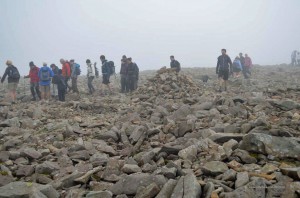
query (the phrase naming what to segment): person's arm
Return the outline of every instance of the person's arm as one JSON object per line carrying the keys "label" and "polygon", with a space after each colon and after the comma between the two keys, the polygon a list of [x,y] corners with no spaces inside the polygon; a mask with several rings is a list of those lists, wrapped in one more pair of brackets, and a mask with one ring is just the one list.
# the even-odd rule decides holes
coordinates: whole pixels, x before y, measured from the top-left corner
{"label": "person's arm", "polygon": [[233,73],[232,64],[231,58],[228,56],[228,60],[230,68],[230,73]]}
{"label": "person's arm", "polygon": [[10,69],[6,68],[5,72],[2,77],[1,79],[1,83],[3,83],[5,81],[7,74],[8,76],[8,70]]}
{"label": "person's arm", "polygon": [[219,58],[218,57],[217,61],[218,59],[216,69],[216,74],[220,73],[219,72]]}
{"label": "person's arm", "polygon": [[52,69],[49,68],[50,76],[50,77],[54,77],[54,73]]}

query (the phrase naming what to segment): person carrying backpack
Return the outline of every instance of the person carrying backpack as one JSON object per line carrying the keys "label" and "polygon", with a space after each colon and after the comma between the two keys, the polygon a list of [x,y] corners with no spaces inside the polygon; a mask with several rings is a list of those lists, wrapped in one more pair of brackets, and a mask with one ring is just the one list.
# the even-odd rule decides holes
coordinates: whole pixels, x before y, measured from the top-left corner
{"label": "person carrying backpack", "polygon": [[121,67],[120,71],[121,81],[121,93],[126,93],[128,92],[127,81],[128,78],[127,73],[127,67],[128,69],[127,61],[127,57],[124,55],[121,60]]}
{"label": "person carrying backpack", "polygon": [[180,63],[176,60],[175,61],[175,57],[172,55],[170,56],[171,64],[170,62],[170,67],[176,70],[177,74],[181,69]]}
{"label": "person carrying backpack", "polygon": [[39,79],[38,75],[39,69],[34,63],[32,60],[29,64],[30,68],[29,75],[23,77],[26,78],[30,78],[30,88],[32,96],[32,101],[36,101],[36,97],[37,95],[40,100],[41,98],[41,93],[39,89]]}
{"label": "person carrying backpack", "polygon": [[242,66],[238,56],[237,56],[233,62],[233,74],[234,78],[238,78],[240,77],[240,73],[242,70]]}
{"label": "person carrying backpack", "polygon": [[95,89],[92,83],[94,79],[95,75],[94,73],[92,64],[90,60],[88,59],[86,60],[87,68],[87,73],[88,83],[89,93],[92,94],[95,92]]}
{"label": "person carrying backpack", "polygon": [[71,89],[71,88],[68,84],[68,82],[70,78],[71,74],[71,70],[69,62],[64,60],[65,59],[60,59],[60,63],[62,64],[62,75],[65,79],[66,87],[66,92],[68,87],[69,89],[70,91]]}
{"label": "person carrying backpack", "polygon": [[54,65],[56,64],[51,64],[50,67],[52,70],[54,74],[54,75],[51,81],[52,87],[52,89],[51,94],[52,98],[56,98],[58,95],[57,84],[58,80],[57,78],[59,69],[58,66]]}
{"label": "person carrying backpack", "polygon": [[253,65],[252,63],[252,59],[247,55],[249,54],[245,54],[245,69],[246,71],[245,72],[249,74],[250,77],[251,75],[251,69]]}
{"label": "person carrying backpack", "polygon": [[136,68],[137,70],[137,65],[134,63],[133,63],[131,58],[128,58],[127,61],[128,66],[127,70],[128,78],[128,87],[129,91],[131,91],[135,90],[135,87],[137,79],[137,73]]}
{"label": "person carrying backpack", "polygon": [[79,93],[77,85],[77,79],[80,74],[81,74],[80,65],[76,63],[75,62],[73,58],[71,61],[70,59],[71,71],[71,75],[72,89],[74,93]]}
{"label": "person carrying backpack", "polygon": [[54,75],[53,71],[47,65],[47,63],[43,63],[43,67],[40,69],[38,74],[40,81],[39,83],[41,88],[41,96],[42,100],[49,100],[50,98],[50,89],[51,79]]}
{"label": "person carrying backpack", "polygon": [[58,97],[59,101],[65,102],[63,101],[65,101],[65,97],[66,89],[65,79],[62,75],[62,71],[60,68],[58,71],[57,77],[57,81]]}
{"label": "person carrying backpack", "polygon": [[8,60],[6,62],[7,67],[4,73],[2,78],[1,79],[1,83],[3,83],[8,75],[8,91],[12,101],[12,103],[15,103],[16,101],[16,91],[20,78],[20,74],[17,68],[13,65],[12,61]]}
{"label": "person carrying backpack", "polygon": [[101,66],[102,71],[102,75],[103,79],[102,84],[106,85],[108,89],[110,92],[111,94],[112,92],[110,86],[110,77],[112,73],[112,71],[110,67],[111,67],[108,61],[106,60],[104,55],[102,55],[101,54],[100,59],[102,63],[102,68]]}
{"label": "person carrying backpack", "polygon": [[232,74],[232,62],[230,58],[226,53],[226,49],[222,49],[221,51],[222,55],[218,57],[218,59],[216,69],[216,74],[218,74],[219,81],[220,85],[219,91],[221,92],[222,90],[222,86],[224,82],[224,90],[227,91],[227,82],[229,77],[229,73]]}

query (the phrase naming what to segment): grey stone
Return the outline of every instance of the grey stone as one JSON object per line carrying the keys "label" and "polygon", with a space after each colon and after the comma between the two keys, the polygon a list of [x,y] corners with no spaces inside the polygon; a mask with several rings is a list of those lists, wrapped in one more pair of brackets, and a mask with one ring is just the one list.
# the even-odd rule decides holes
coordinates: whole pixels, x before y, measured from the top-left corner
{"label": "grey stone", "polygon": [[222,176],[222,180],[227,181],[234,181],[236,180],[236,176],[237,172],[235,170],[231,169],[230,169],[226,171],[225,171],[223,175]]}
{"label": "grey stone", "polygon": [[25,148],[25,149],[21,151],[21,156],[26,157],[28,157],[30,159],[37,159],[43,156],[42,155],[42,154],[34,149],[35,148]]}
{"label": "grey stone", "polygon": [[239,133],[240,131],[240,130],[237,126],[233,125],[227,125],[226,127],[225,125],[224,132],[225,133]]}
{"label": "grey stone", "polygon": [[[6,198],[25,197],[40,197],[57,198],[59,197],[59,193],[50,185],[43,185],[35,183],[25,182],[13,182],[4,186],[0,187],[0,197]],[[41,195],[39,196],[36,195]]]}
{"label": "grey stone", "polygon": [[159,193],[156,197],[157,198],[170,198],[175,187],[177,183],[177,181],[172,179],[169,179],[168,181],[163,187]]}
{"label": "grey stone", "polygon": [[0,174],[0,187],[3,186],[4,186],[16,180],[10,175],[6,175]]}
{"label": "grey stone", "polygon": [[16,176],[29,176],[33,174],[34,172],[34,166],[32,165],[25,165],[21,166],[17,169],[16,174]]}
{"label": "grey stone", "polygon": [[53,183],[51,184],[55,189],[68,188],[72,187],[72,186],[76,185],[75,180],[76,179],[84,175],[86,173],[75,171],[72,174],[68,175],[67,175],[57,180],[53,181]]}
{"label": "grey stone", "polygon": [[101,153],[95,153],[95,154],[91,156],[89,161],[91,162],[94,167],[99,166],[106,165],[108,161],[108,157],[107,154]]}
{"label": "grey stone", "polygon": [[238,172],[236,178],[235,184],[235,188],[238,188],[245,185],[249,182],[249,177],[248,172]]}
{"label": "grey stone", "polygon": [[203,170],[203,171],[205,174],[215,176],[223,173],[228,170],[228,168],[226,164],[222,162],[218,161],[212,161],[210,162],[205,163],[203,167],[202,166]]}
{"label": "grey stone", "polygon": [[255,163],[257,162],[256,158],[253,157],[249,155],[248,151],[243,150],[239,149],[237,149],[233,151],[232,156],[235,156],[240,158],[242,162],[248,164]]}
{"label": "grey stone", "polygon": [[214,184],[211,182],[207,182],[204,187],[202,197],[205,198],[211,198],[211,195],[214,190]]}
{"label": "grey stone", "polygon": [[152,198],[154,197],[159,193],[160,189],[156,183],[151,183],[151,184],[147,186],[141,190],[136,194],[135,198]]}
{"label": "grey stone", "polygon": [[142,172],[141,168],[137,165],[131,164],[125,164],[122,168],[122,170],[123,172],[128,174]]}
{"label": "grey stone", "polygon": [[177,183],[171,196],[171,198],[175,198],[179,197],[186,198],[200,198],[201,194],[201,187],[196,178],[194,174],[190,173],[185,176],[182,176]]}
{"label": "grey stone", "polygon": [[113,195],[112,192],[108,191],[91,191],[86,194],[86,198],[112,198]]}
{"label": "grey stone", "polygon": [[60,169],[60,167],[57,162],[46,161],[41,164],[38,164],[36,167],[35,172],[41,174],[51,174],[51,173]]}
{"label": "grey stone", "polygon": [[252,128],[252,125],[248,123],[246,123],[242,125],[241,128],[241,133],[246,134],[244,133],[248,133]]}
{"label": "grey stone", "polygon": [[245,135],[242,142],[240,146],[241,149],[251,152],[261,153],[267,155],[272,155],[279,158],[291,158],[295,159],[300,160],[300,142],[293,138],[282,137],[278,137],[264,134],[253,133],[251,134]]}
{"label": "grey stone", "polygon": [[208,137],[210,139],[217,143],[224,143],[232,139],[233,139],[239,142],[240,141],[243,139],[244,135],[245,134],[229,133],[218,133],[214,134]]}
{"label": "grey stone", "polygon": [[90,156],[88,151],[86,150],[79,150],[81,151],[77,151],[75,152],[69,153],[69,157],[72,159],[87,160],[89,160]]}
{"label": "grey stone", "polygon": [[280,169],[283,174],[288,176],[294,179],[299,181],[300,179],[300,167],[295,167],[293,168],[282,168]]}
{"label": "grey stone", "polygon": [[189,160],[192,161],[196,158],[197,152],[197,146],[193,145],[191,146],[190,146],[180,151],[179,150],[178,156],[185,160]]}
{"label": "grey stone", "polygon": [[111,188],[110,187],[111,193],[112,191],[114,195],[118,195],[123,194],[132,195],[136,194],[139,187],[145,187],[149,185],[154,182],[159,186],[157,187],[161,187],[168,181],[161,175],[151,175],[144,173],[135,173],[137,174],[133,174],[125,176],[120,180]]}

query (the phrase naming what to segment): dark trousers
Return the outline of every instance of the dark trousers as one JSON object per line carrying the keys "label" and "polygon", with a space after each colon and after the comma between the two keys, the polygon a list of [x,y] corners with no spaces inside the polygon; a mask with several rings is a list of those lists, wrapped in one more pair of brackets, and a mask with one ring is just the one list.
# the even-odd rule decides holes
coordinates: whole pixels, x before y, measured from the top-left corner
{"label": "dark trousers", "polygon": [[248,67],[244,66],[243,67],[243,68],[242,72],[245,79],[248,79],[251,75],[251,73]]}
{"label": "dark trousers", "polygon": [[71,79],[72,81],[72,88],[73,92],[79,93],[77,85],[77,78],[73,78]]}
{"label": "dark trousers", "polygon": [[67,92],[68,87],[70,91],[72,88],[72,87],[68,85],[68,82],[70,78],[69,77],[65,77],[66,91]]}
{"label": "dark trousers", "polygon": [[121,92],[124,93],[128,92],[128,88],[127,83],[128,85],[127,80],[127,75],[123,74],[121,76]]}
{"label": "dark trousers", "polygon": [[58,89],[58,95],[59,101],[65,101],[65,96],[66,90],[64,89]]}
{"label": "dark trousers", "polygon": [[89,93],[92,94],[95,90],[92,83],[94,79],[94,76],[90,76],[92,77],[88,77],[88,83]]}
{"label": "dark trousers", "polygon": [[133,91],[135,87],[136,76],[134,75],[129,75],[128,77],[127,86],[129,91]]}
{"label": "dark trousers", "polygon": [[36,99],[36,94],[39,98],[40,100],[41,98],[41,93],[39,89],[39,83],[37,82],[33,83],[32,81],[30,84],[31,95],[32,93],[33,99]]}

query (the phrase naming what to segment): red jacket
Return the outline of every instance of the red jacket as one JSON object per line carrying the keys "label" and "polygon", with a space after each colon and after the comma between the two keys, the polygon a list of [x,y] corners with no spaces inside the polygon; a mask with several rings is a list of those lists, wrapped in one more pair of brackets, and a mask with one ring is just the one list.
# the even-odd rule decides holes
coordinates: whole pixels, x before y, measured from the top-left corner
{"label": "red jacket", "polygon": [[70,77],[71,76],[71,72],[70,65],[68,62],[65,62],[62,67],[62,76],[66,77]]}
{"label": "red jacket", "polygon": [[29,75],[30,81],[31,83],[35,83],[39,82],[38,71],[39,73],[39,68],[36,66],[34,66],[31,70],[30,68]]}

